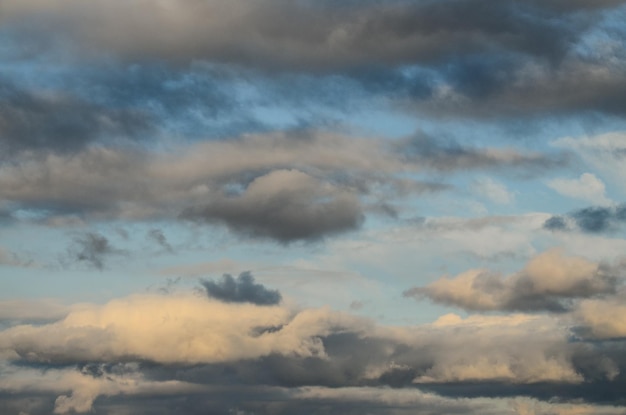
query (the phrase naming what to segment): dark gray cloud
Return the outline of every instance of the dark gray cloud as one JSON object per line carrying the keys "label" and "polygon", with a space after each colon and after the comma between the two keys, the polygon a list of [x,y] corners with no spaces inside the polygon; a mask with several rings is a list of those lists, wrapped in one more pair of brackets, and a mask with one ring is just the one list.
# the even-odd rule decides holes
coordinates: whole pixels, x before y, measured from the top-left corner
{"label": "dark gray cloud", "polygon": [[543,227],[548,230],[563,230],[567,229],[567,225],[564,218],[563,218],[559,216],[553,216],[551,217],[545,221]]}
{"label": "dark gray cloud", "polygon": [[129,108],[120,108],[102,106],[68,94],[64,91],[48,91],[44,93],[23,90],[6,80],[0,79],[0,153],[6,157],[17,151],[26,150],[51,149],[61,151],[67,151],[79,149],[89,143],[100,140],[120,140],[137,139],[151,131],[150,116],[142,111]]}
{"label": "dark gray cloud", "polygon": [[116,255],[124,254],[124,251],[114,247],[106,237],[96,232],[89,232],[75,237],[72,244],[68,250],[69,257],[71,260],[86,264],[100,270],[104,269],[107,259]]}
{"label": "dark gray cloud", "polygon": [[[158,124],[163,114],[171,119],[166,128],[178,134],[221,137],[234,132],[263,130],[267,125],[250,111],[254,105],[283,105],[307,123],[325,122],[334,117],[311,114],[316,104],[331,106],[335,111],[348,111],[359,99],[373,93],[436,116],[447,115],[496,119],[502,116],[544,116],[583,111],[624,115],[626,83],[623,52],[624,33],[602,23],[609,9],[623,14],[623,1],[521,1],[473,0],[358,2],[335,3],[304,1],[295,3],[283,0],[201,2],[185,0],[167,7],[148,4],[136,9],[121,1],[100,2],[79,5],[73,0],[64,0],[47,7],[36,2],[25,4],[11,0],[2,19],[8,28],[7,42],[35,43],[59,36],[65,55],[74,43],[88,47],[75,54],[77,61],[89,61],[90,51],[103,49],[133,61],[133,65],[107,63],[101,73],[92,69],[64,77],[65,85],[100,103],[107,102],[121,112],[120,105],[147,112]],[[593,29],[603,33],[615,46],[613,51],[595,44],[580,45]],[[240,95],[242,85],[252,93]]]}
{"label": "dark gray cloud", "polygon": [[221,301],[237,303],[245,302],[260,305],[274,305],[280,303],[282,296],[278,290],[272,290],[267,288],[261,284],[255,283],[254,278],[250,272],[243,272],[236,279],[228,274],[223,275],[221,280],[217,281],[207,280],[202,280],[201,283],[209,297],[215,298]]}
{"label": "dark gray cloud", "polygon": [[621,5],[623,1],[604,1],[600,2],[461,0],[429,1],[347,2],[340,5],[328,2],[267,0],[252,3],[240,1],[215,1],[208,3],[185,0],[168,7],[146,4],[142,7],[132,8],[125,2],[115,1],[80,4],[71,0],[62,1],[48,7],[32,2],[22,5],[16,0],[11,0],[3,17],[4,24],[35,19],[48,30],[40,32],[32,26],[24,25],[19,29],[30,34],[28,40],[52,33],[63,35],[90,48],[96,46],[113,51],[129,58],[154,58],[185,62],[202,59],[271,68],[293,68],[309,70],[321,70],[367,66],[373,63],[385,62],[392,65],[436,61],[450,55],[461,55],[494,50],[511,50],[521,53],[553,59],[561,57],[593,18],[595,10]]}
{"label": "dark gray cloud", "polygon": [[360,226],[364,218],[364,213],[358,198],[350,189],[343,189],[330,183],[325,183],[297,170],[277,170],[266,175],[255,178],[241,194],[217,196],[207,204],[186,209],[182,214],[183,218],[223,224],[235,232],[249,236],[270,238],[285,243],[301,240],[317,240],[326,236],[356,229]]}
{"label": "dark gray cloud", "polygon": [[[445,78],[454,86],[453,93],[446,97],[432,97],[421,101],[415,100],[414,105],[418,109],[434,115],[437,113],[471,118],[496,119],[500,117],[551,116],[573,113],[605,113],[613,115],[624,116],[624,91],[626,91],[626,78],[623,71],[623,63],[614,67],[607,67],[606,62],[612,56],[604,56],[593,62],[586,62],[586,58],[570,59],[555,68],[550,66],[520,61],[488,64],[484,62],[476,64],[469,62],[460,62],[456,70]],[[528,71],[535,71],[534,76],[528,76]],[[604,73],[599,76],[600,69]]]}
{"label": "dark gray cloud", "polygon": [[543,226],[545,229],[553,231],[565,231],[571,228],[568,222],[575,226],[575,228],[583,232],[590,233],[601,233],[614,231],[618,229],[626,223],[626,203],[612,207],[600,206],[594,206],[588,207],[571,212],[564,216],[553,216],[546,220]]}

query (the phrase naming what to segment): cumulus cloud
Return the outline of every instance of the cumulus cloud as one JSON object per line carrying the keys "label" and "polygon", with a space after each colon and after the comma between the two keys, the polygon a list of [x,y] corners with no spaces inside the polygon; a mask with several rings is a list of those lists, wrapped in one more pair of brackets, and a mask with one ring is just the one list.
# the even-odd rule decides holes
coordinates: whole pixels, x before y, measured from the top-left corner
{"label": "cumulus cloud", "polygon": [[[282,307],[218,302],[199,297],[147,295],[112,301],[103,306],[85,307],[71,313],[61,321],[46,326],[16,326],[4,332],[0,341],[2,350],[10,349],[29,360],[40,361],[51,359],[63,362],[126,360],[141,358],[163,363],[200,363],[221,362],[266,356],[273,353],[298,356],[315,356],[324,354],[324,348],[318,337],[345,326],[359,325],[357,319],[323,310],[306,310],[296,314]],[[256,330],[265,327],[283,327],[277,331],[257,335]]]}
{"label": "cumulus cloud", "polygon": [[[51,412],[53,406],[58,413],[102,410],[116,404],[116,396],[123,394],[125,405],[135,406],[135,396],[141,396],[142,405],[149,405],[152,397],[171,394],[189,400],[189,411],[218,409],[195,397],[205,396],[222,411],[241,405],[248,411],[266,413],[267,408],[254,404],[260,402],[289,402],[288,408],[318,407],[323,402],[345,403],[344,408],[360,407],[360,403],[377,402],[385,407],[431,408],[434,414],[439,403],[443,414],[452,410],[445,398],[420,392],[414,388],[432,388],[459,397],[454,385],[464,385],[468,394],[475,388],[480,396],[507,396],[518,393],[545,398],[546,387],[553,396],[583,397],[599,386],[619,389],[626,361],[620,357],[620,347],[570,342],[571,334],[564,321],[548,315],[473,316],[464,318],[450,313],[429,324],[399,327],[376,324],[369,320],[326,309],[295,309],[284,306],[218,302],[192,294],[171,295],[141,295],[113,300],[103,305],[80,305],[57,321],[34,325],[17,325],[0,330],[0,354],[6,362],[0,368],[0,394],[9,392],[14,396],[48,394],[53,396],[39,413]],[[494,389],[495,385],[504,385],[504,390]],[[482,413],[479,405],[472,410]]]}
{"label": "cumulus cloud", "polygon": [[609,299],[599,300],[592,299],[583,301],[579,304],[574,313],[575,321],[581,325],[581,331],[583,335],[595,338],[603,339],[622,338],[626,338],[626,304],[624,300],[624,294]]}
{"label": "cumulus cloud", "polygon": [[275,305],[281,302],[282,296],[278,290],[272,290],[254,282],[254,278],[250,272],[243,272],[238,276],[236,280],[229,274],[225,274],[220,281],[204,280],[200,282],[205,289],[208,296],[225,302],[244,303],[250,303],[260,305]]}
{"label": "cumulus cloud", "polygon": [[[95,399],[101,396],[161,394],[165,396],[184,393],[197,393],[203,390],[201,386],[182,382],[169,380],[161,382],[145,379],[135,364],[115,364],[112,369],[106,370],[106,376],[96,376],[85,366],[81,371],[73,368],[58,368],[47,370],[42,373],[39,369],[27,368],[19,368],[4,364],[0,371],[3,375],[0,385],[0,390],[13,393],[47,393],[58,394],[54,401],[54,414],[82,413],[92,412]],[[95,368],[99,370],[105,369],[104,365]]]}
{"label": "cumulus cloud", "polygon": [[[125,362],[139,359],[164,364],[232,364],[251,361],[261,371],[254,375],[253,366],[243,372],[255,377],[271,369],[277,381],[292,385],[320,382],[331,385],[341,379],[349,384],[372,382],[395,385],[455,381],[484,381],[502,379],[517,383],[529,383],[542,381],[580,382],[581,378],[573,368],[567,344],[566,332],[554,321],[544,318],[524,316],[498,317],[475,317],[465,320],[451,314],[430,325],[407,328],[376,326],[371,321],[325,309],[290,310],[286,307],[210,301],[202,297],[183,295],[144,295],[115,300],[101,306],[83,306],[72,311],[62,320],[41,326],[19,325],[0,331],[0,348],[4,355],[33,363]],[[533,332],[532,346],[521,341]],[[304,373],[299,365],[313,366]]]}
{"label": "cumulus cloud", "polygon": [[323,236],[357,228],[363,220],[363,212],[357,196],[329,183],[324,183],[304,173],[294,170],[276,170],[266,175],[255,178],[241,195],[227,197],[217,197],[206,205],[185,209],[182,217],[223,223],[237,231],[255,236],[269,237],[282,242],[288,242],[301,239],[317,239]]}
{"label": "cumulus cloud", "polygon": [[584,173],[577,179],[555,179],[548,182],[548,186],[564,196],[566,196],[586,200],[590,202],[602,205],[610,204],[611,200],[607,198],[605,184],[592,173]]}
{"label": "cumulus cloud", "polygon": [[561,312],[570,309],[572,300],[606,294],[614,293],[619,282],[619,275],[615,275],[615,270],[579,257],[567,257],[559,250],[551,250],[534,257],[520,272],[505,277],[486,270],[469,270],[452,278],[444,277],[424,287],[415,287],[405,291],[404,296],[420,299],[426,297],[436,302],[476,311],[504,310],[511,311],[552,311]]}

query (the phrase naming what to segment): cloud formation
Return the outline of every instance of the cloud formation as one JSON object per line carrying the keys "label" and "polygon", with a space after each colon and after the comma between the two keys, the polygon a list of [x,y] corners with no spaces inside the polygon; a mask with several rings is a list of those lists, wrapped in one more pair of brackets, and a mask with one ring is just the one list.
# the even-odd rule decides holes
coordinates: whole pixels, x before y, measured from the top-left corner
{"label": "cloud formation", "polygon": [[[135,78],[130,88],[110,88],[109,96],[126,95],[126,102],[139,101],[151,104],[138,106],[154,116],[184,112],[183,122],[220,129],[219,122],[208,123],[202,118],[212,118],[224,108],[242,110],[251,99],[237,99],[236,87],[224,91],[214,79],[257,78],[256,86],[277,80],[289,87],[260,88],[260,94],[278,96],[281,102],[352,102],[339,89],[355,96],[365,93],[391,98],[395,104],[437,117],[447,115],[484,119],[501,116],[542,117],[547,114],[598,113],[624,116],[624,76],[623,33],[616,31],[608,16],[623,13],[624,1],[543,1],[447,0],[443,2],[394,0],[341,3],[304,1],[264,0],[258,2],[214,0],[207,2],[180,0],[165,5],[139,0],[131,7],[127,2],[98,0],[85,4],[72,0],[57,1],[54,5],[35,0],[24,2],[13,0],[5,3],[2,17],[9,39],[19,39],[28,51],[46,50],[51,56],[70,54],[82,62],[99,62],[102,56],[92,51],[104,51],[122,61],[140,65],[156,61],[167,67],[182,69],[185,76],[173,76],[167,89],[158,84],[145,88],[155,74]],[[197,66],[200,61],[222,68],[198,84],[206,93],[201,98],[185,87],[201,79],[185,68]],[[247,129],[261,127],[250,111],[246,116],[233,115]],[[21,55],[23,51],[9,54],[9,60]],[[232,125],[226,130],[242,128]]]}
{"label": "cloud formation", "polygon": [[236,279],[228,274],[223,275],[221,281],[206,280],[202,280],[201,283],[206,290],[207,296],[229,303],[250,303],[258,305],[275,305],[280,303],[282,296],[278,290],[272,290],[254,282],[254,278],[250,272],[243,272]]}
{"label": "cloud formation", "polygon": [[357,228],[363,220],[363,212],[356,194],[351,193],[329,183],[324,183],[304,173],[294,170],[276,170],[266,175],[255,178],[240,196],[216,197],[206,205],[188,208],[182,214],[185,218],[205,220],[209,222],[222,222],[236,231],[253,236],[269,237],[282,242],[287,242],[304,239],[317,239],[323,236]]}
{"label": "cloud formation", "polygon": [[581,326],[581,333],[585,336],[602,339],[622,338],[626,338],[626,326],[624,317],[626,314],[626,307],[624,301],[624,292],[623,294],[602,300],[593,300],[593,299],[582,301],[575,311],[575,319]]}
{"label": "cloud formation", "polygon": [[73,243],[68,250],[70,259],[79,262],[87,263],[88,265],[101,270],[105,267],[106,260],[111,256],[122,254],[125,252],[114,247],[106,237],[96,232],[87,232],[74,238]]}
{"label": "cloud formation", "polygon": [[[357,408],[356,402],[379,402],[407,408],[430,408],[448,413],[447,399],[434,394],[425,395],[415,388],[442,388],[454,396],[454,385],[479,388],[485,396],[498,397],[501,392],[485,393],[501,382],[530,396],[542,396],[547,387],[557,396],[583,396],[598,385],[620,388],[620,372],[626,365],[617,348],[614,353],[593,343],[571,343],[567,326],[553,317],[524,315],[460,317],[451,313],[430,324],[402,327],[386,326],[328,309],[293,309],[283,306],[220,302],[190,294],[144,295],[117,299],[103,305],[84,305],[72,308],[68,315],[55,322],[36,325],[18,325],[0,330],[0,355],[3,359],[0,393],[25,394],[53,394],[38,414],[53,406],[57,413],[84,412],[114,404],[117,395],[124,394],[124,403],[133,406],[135,394],[149,399],[163,394],[191,399],[191,408],[206,408],[194,396],[212,396],[214,404],[229,406],[237,403],[265,414],[268,408],[254,406],[255,402],[289,401],[289,407],[316,408],[324,402],[331,402],[343,408]],[[478,400],[470,407],[479,412],[485,403]]]}
{"label": "cloud formation", "polygon": [[168,154],[148,150],[90,146],[74,154],[26,153],[0,169],[0,198],[24,209],[35,209],[49,218],[69,216],[95,220],[117,219],[134,220],[169,218],[195,219],[225,225],[231,230],[242,235],[269,238],[285,243],[297,240],[312,240],[358,228],[364,218],[366,201],[387,200],[447,189],[445,184],[434,184],[416,177],[405,177],[409,171],[418,174],[433,171],[455,172],[459,169],[507,169],[523,173],[562,166],[560,155],[544,155],[508,149],[490,148],[467,148],[458,144],[443,146],[431,139],[386,141],[381,139],[357,138],[312,130],[306,137],[288,133],[249,135],[226,141],[210,141],[174,147]]}
{"label": "cloud formation", "polygon": [[570,230],[574,228],[587,233],[599,233],[615,231],[621,227],[626,221],[626,204],[614,206],[591,206],[571,212],[564,216],[553,216],[547,219],[543,226],[546,229],[554,231],[561,231]]}
{"label": "cloud formation", "polygon": [[405,297],[427,298],[435,302],[455,306],[474,311],[545,311],[562,312],[572,308],[572,300],[614,293],[620,280],[615,270],[579,257],[567,257],[559,250],[551,250],[537,256],[527,263],[524,269],[515,274],[506,277],[484,270],[470,270],[451,278],[444,277],[424,287],[414,287],[404,292]]}
{"label": "cloud formation", "polygon": [[46,92],[35,92],[21,89],[9,80],[0,78],[0,148],[2,159],[21,151],[47,149],[64,152],[77,150],[92,142],[101,140],[120,141],[131,139],[137,140],[151,131],[150,117],[140,111],[127,108],[113,108],[95,104],[70,95],[62,91]]}
{"label": "cloud formation", "polygon": [[[0,413],[12,415],[97,414],[363,415],[450,414],[485,415],[626,415],[626,335],[624,238],[626,183],[626,135],[621,131],[626,111],[626,0],[0,0],[0,282]],[[86,295],[94,303],[66,305]],[[223,278],[185,280],[184,276]],[[116,272],[99,272],[115,263]],[[161,281],[145,280],[157,272]],[[582,131],[590,136],[564,137]]]}
{"label": "cloud formation", "polygon": [[590,202],[600,204],[602,205],[611,204],[611,200],[606,197],[606,188],[604,183],[594,175],[590,173],[584,173],[577,179],[555,179],[548,182],[548,186],[565,196],[586,200]]}
{"label": "cloud formation", "polygon": [[[490,0],[451,0],[444,3],[404,1],[346,3],[338,7],[332,3],[307,1],[295,3],[280,0],[255,2],[215,0],[201,3],[185,0],[170,4],[156,4],[140,1],[132,7],[123,1],[97,2],[85,4],[72,0],[64,0],[50,4],[34,1],[10,1],[4,5],[3,21],[6,25],[37,16],[52,33],[66,35],[85,46],[105,48],[131,58],[144,57],[180,61],[206,59],[272,68],[293,68],[334,69],[384,62],[395,64],[436,61],[450,55],[478,53],[493,50],[506,50],[553,59],[563,56],[568,46],[589,23],[577,17],[576,12],[585,11],[588,19],[593,19],[595,11],[620,5],[622,1],[587,1],[565,2],[559,0],[503,3]],[[168,27],[168,34],[155,27]],[[286,19],[276,19],[277,12]]]}

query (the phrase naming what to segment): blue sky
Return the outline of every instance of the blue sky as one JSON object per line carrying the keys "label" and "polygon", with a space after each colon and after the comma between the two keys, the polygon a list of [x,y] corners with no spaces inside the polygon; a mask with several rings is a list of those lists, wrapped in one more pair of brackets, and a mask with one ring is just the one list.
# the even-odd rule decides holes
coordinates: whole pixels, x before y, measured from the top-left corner
{"label": "blue sky", "polygon": [[626,414],[626,313],[625,302],[626,242],[626,4],[618,0],[397,0],[352,2],[265,0],[4,0],[0,6],[0,412],[8,414],[330,414]]}

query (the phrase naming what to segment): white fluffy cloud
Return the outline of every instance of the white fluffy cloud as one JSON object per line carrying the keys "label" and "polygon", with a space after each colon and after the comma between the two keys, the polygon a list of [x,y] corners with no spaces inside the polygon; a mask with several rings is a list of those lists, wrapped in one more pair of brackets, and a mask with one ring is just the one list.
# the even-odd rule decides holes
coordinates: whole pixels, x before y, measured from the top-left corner
{"label": "white fluffy cloud", "polygon": [[562,195],[587,201],[594,204],[606,205],[613,203],[606,195],[606,189],[605,184],[592,173],[584,173],[577,179],[554,179],[546,183],[548,186]]}
{"label": "white fluffy cloud", "polygon": [[[99,361],[145,359],[163,363],[212,363],[256,358],[269,355],[273,353],[298,356],[324,356],[324,349],[318,337],[331,332],[333,328],[348,326],[355,329],[360,324],[358,319],[323,309],[314,309],[297,312],[278,306],[265,307],[248,304],[227,304],[197,296],[172,296],[144,295],[115,300],[101,306],[85,306],[57,322],[41,326],[23,325],[13,327],[0,333],[0,349],[33,361],[47,361],[54,358],[63,361]],[[255,330],[282,326],[281,330],[256,335]]]}

